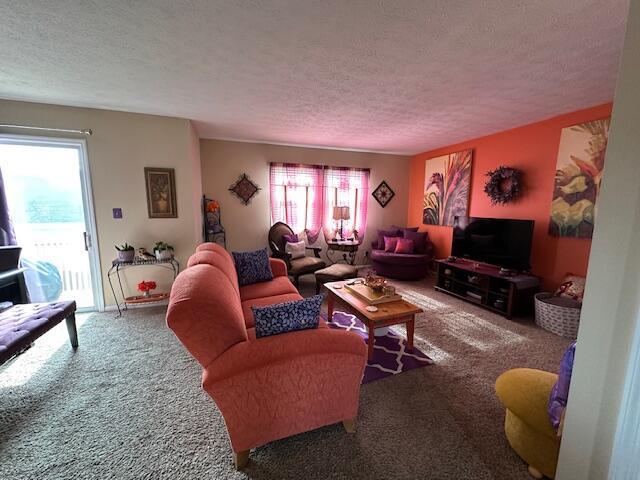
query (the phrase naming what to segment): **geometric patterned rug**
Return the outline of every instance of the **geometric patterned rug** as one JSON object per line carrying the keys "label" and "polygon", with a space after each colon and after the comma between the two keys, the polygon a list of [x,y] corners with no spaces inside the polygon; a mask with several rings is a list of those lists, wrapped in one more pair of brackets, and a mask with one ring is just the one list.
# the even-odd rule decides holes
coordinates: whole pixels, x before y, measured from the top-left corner
{"label": "geometric patterned rug", "polygon": [[[374,358],[367,362],[362,382],[363,384],[367,383],[418,368],[433,364],[435,362],[415,346],[411,352],[406,351],[406,338],[394,331],[392,326],[385,336],[376,336],[374,344]],[[366,326],[354,315],[334,310],[333,319],[327,324],[332,328],[341,329],[358,333],[366,344],[368,337]]]}

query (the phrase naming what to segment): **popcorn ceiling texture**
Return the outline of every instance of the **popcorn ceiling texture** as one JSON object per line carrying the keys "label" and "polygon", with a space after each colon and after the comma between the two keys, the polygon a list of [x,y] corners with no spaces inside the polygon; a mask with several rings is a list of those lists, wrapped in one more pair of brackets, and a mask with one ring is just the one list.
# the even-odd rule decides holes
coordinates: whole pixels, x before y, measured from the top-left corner
{"label": "popcorn ceiling texture", "polygon": [[406,153],[419,152],[612,100],[624,29],[628,0],[549,0],[534,2],[506,0],[455,2],[446,0],[422,1],[327,0],[323,2],[288,0],[239,2],[183,0],[84,2],[60,0],[55,3],[27,0],[1,3],[0,97],[14,99],[176,116],[196,120],[201,137],[297,144]]}

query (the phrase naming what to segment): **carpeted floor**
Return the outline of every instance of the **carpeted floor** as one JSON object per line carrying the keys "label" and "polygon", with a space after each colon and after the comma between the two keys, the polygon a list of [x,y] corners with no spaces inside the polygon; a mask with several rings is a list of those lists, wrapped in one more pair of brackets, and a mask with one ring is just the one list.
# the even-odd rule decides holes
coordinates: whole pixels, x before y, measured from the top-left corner
{"label": "carpeted floor", "polygon": [[[200,369],[164,325],[164,307],[134,310],[117,320],[111,313],[93,315],[83,321],[79,329],[80,349],[74,354],[69,346],[64,325],[58,326],[21,357],[0,368],[0,478],[25,479],[158,479],[242,478],[271,479],[383,478],[388,479],[529,479],[525,466],[509,447],[502,433],[503,411],[493,393],[494,379],[507,368],[525,366],[555,371],[568,341],[536,328],[531,320],[511,321],[434,291],[427,281],[410,283],[395,282],[406,297],[426,310],[416,323],[416,345],[437,362],[432,366],[413,370],[362,386],[358,433],[348,436],[338,424],[268,444],[252,452],[250,464],[243,473],[234,472],[223,421],[215,405],[200,388]],[[313,286],[306,282],[300,290],[311,293]]]}

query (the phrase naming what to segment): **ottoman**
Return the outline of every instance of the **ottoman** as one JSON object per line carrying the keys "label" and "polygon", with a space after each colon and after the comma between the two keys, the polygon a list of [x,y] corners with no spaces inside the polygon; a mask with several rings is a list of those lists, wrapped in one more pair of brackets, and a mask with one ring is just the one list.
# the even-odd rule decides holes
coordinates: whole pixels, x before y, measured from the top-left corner
{"label": "ottoman", "polygon": [[78,347],[77,333],[75,321],[75,315],[76,305],[75,301],[59,301],[61,302],[45,303],[21,304],[15,305],[0,313],[0,365],[25,349],[38,338],[62,321],[66,320],[67,327],[71,345],[74,350]]}
{"label": "ottoman", "polygon": [[339,264],[337,263],[315,272],[316,286],[316,293],[319,293],[322,285],[329,282],[344,280],[357,277],[357,268],[348,264]]}

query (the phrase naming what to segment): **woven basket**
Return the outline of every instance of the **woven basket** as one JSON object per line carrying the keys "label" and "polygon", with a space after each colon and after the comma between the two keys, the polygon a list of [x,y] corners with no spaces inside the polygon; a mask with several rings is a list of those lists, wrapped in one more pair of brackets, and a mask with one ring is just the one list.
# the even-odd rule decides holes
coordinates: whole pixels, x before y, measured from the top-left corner
{"label": "woven basket", "polygon": [[579,326],[581,306],[577,301],[574,305],[559,306],[545,301],[553,297],[552,293],[545,292],[535,294],[535,323],[542,328],[555,334],[569,339],[576,340]]}

